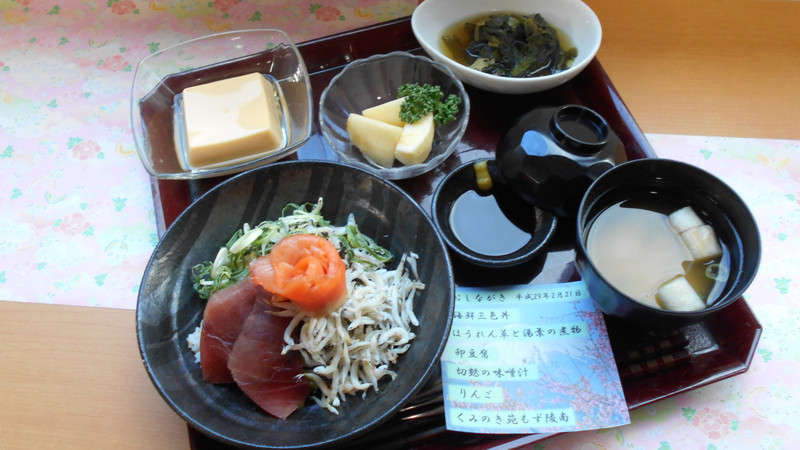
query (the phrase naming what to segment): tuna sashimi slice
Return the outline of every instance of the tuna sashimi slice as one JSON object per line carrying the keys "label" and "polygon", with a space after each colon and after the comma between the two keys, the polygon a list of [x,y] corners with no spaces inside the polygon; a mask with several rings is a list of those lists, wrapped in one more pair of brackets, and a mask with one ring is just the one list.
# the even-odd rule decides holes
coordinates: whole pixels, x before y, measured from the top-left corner
{"label": "tuna sashimi slice", "polygon": [[303,377],[297,377],[303,372],[302,367],[303,363],[302,356],[297,352],[290,352],[285,355],[281,354],[283,343],[283,334],[291,319],[270,314],[271,308],[263,300],[255,301],[252,311],[245,322],[242,331],[233,348],[228,361],[228,366],[236,383],[248,397],[266,412],[283,420],[303,404],[310,392],[310,387]]}
{"label": "tuna sashimi slice", "polygon": [[229,356],[240,333],[243,325],[253,308],[256,299],[261,292],[248,277],[241,281],[212,294],[207,303],[204,313],[201,332],[200,351],[202,374],[205,380],[212,383],[230,383],[234,381],[228,366]]}

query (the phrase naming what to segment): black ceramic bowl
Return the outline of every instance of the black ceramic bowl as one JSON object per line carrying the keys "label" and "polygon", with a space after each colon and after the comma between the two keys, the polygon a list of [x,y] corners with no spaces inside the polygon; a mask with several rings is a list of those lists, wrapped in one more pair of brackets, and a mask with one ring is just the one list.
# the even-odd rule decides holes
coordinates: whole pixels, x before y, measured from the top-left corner
{"label": "black ceramic bowl", "polygon": [[[585,194],[578,210],[577,229],[576,265],[594,300],[605,314],[615,316],[654,330],[673,328],[697,322],[729,305],[740,297],[755,277],[759,265],[761,252],[759,232],[754,218],[742,199],[725,183],[709,173],[695,166],[667,159],[647,158],[627,162],[610,169],[595,180]],[[705,222],[713,226],[718,237],[730,251],[730,275],[719,297],[708,307],[701,310],[684,312],[670,311],[648,306],[634,300],[619,291],[602,276],[587,253],[587,236],[593,221],[602,211],[618,202],[648,195],[677,207],[690,205]]]}
{"label": "black ceramic bowl", "polygon": [[[158,244],[144,273],[137,306],[137,334],[144,365],[156,388],[168,404],[187,422],[201,432],[225,444],[248,448],[308,448],[345,442],[374,428],[397,412],[421,388],[436,369],[450,329],[454,305],[454,286],[450,261],[445,246],[428,217],[413,200],[392,184],[366,171],[337,163],[292,161],[274,164],[243,173],[221,184],[200,198],[175,221]],[[202,378],[200,367],[186,343],[186,338],[200,322],[205,304],[193,291],[190,270],[193,265],[213,258],[221,245],[246,222],[254,224],[266,219],[277,218],[287,203],[315,202],[324,197],[323,216],[334,224],[345,224],[349,213],[353,213],[360,229],[399,258],[405,251],[418,253],[418,274],[427,287],[418,294],[413,306],[421,324],[415,329],[416,339],[394,367],[398,375],[395,380],[382,382],[378,393],[370,391],[363,400],[360,395],[346,398],[337,416],[309,402],[284,421],[265,414],[234,385],[207,384]]]}
{"label": "black ceramic bowl", "polygon": [[[432,202],[432,213],[435,225],[450,248],[458,257],[478,266],[499,268],[517,265],[527,261],[544,251],[555,233],[557,220],[554,215],[536,207],[522,198],[510,187],[500,182],[495,182],[490,192],[483,193],[477,186],[474,168],[475,163],[482,160],[466,162],[446,176],[436,188]],[[494,199],[486,198],[490,207],[483,211],[477,207],[467,211],[466,222],[472,221],[477,224],[474,229],[460,231],[454,228],[459,221],[451,217],[463,195],[470,195],[482,205],[487,206],[482,197],[489,195]],[[512,228],[506,230],[524,237],[513,242],[497,242],[504,234],[503,223]],[[477,243],[467,237],[467,233],[480,235]],[[516,223],[525,233],[520,233],[507,223]],[[500,246],[510,246],[513,251],[495,251]],[[485,215],[485,211],[497,211],[496,217]],[[486,160],[490,165],[495,163],[491,160]],[[461,226],[468,227],[470,223],[465,223]],[[462,210],[470,207],[463,205]]]}

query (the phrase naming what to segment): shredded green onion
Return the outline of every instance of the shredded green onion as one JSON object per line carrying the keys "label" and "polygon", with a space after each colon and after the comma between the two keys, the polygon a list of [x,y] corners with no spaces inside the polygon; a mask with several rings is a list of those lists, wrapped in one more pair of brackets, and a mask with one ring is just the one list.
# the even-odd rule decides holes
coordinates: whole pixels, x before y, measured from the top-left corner
{"label": "shredded green onion", "polygon": [[708,278],[713,280],[726,279],[728,275],[727,271],[727,267],[722,265],[718,263],[714,263],[707,266],[705,270],[705,276]]}
{"label": "shredded green onion", "polygon": [[324,199],[320,198],[317,203],[296,204],[292,202],[283,208],[281,217],[273,221],[264,221],[252,228],[246,222],[241,229],[237,230],[219,251],[213,261],[207,261],[196,265],[192,268],[193,286],[201,298],[207,299],[215,292],[236,283],[249,275],[249,263],[258,257],[268,254],[274,245],[288,235],[301,234],[312,234],[326,238],[334,244],[347,264],[352,260],[374,267],[380,266],[392,259],[391,251],[378,245],[374,240],[360,232],[352,214],[350,214],[346,226],[334,227],[320,214]]}

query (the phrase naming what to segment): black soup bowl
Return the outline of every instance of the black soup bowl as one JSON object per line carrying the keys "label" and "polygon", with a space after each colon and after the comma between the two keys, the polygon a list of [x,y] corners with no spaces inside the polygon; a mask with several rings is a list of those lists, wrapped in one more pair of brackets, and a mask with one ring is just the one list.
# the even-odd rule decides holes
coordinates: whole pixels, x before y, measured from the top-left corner
{"label": "black soup bowl", "polygon": [[[707,316],[725,308],[740,297],[755,277],[760,262],[761,250],[759,232],[754,218],[742,199],[725,183],[711,174],[693,165],[668,159],[646,158],[623,163],[602,174],[590,185],[579,206],[577,220],[576,266],[595,302],[604,313],[657,332],[680,327],[701,321]],[[716,299],[706,308],[693,311],[672,311],[646,305],[627,296],[604,277],[589,255],[587,241],[591,226],[600,213],[619,202],[643,200],[663,205],[673,211],[684,206],[691,206],[702,220],[713,227],[719,240],[729,253],[729,276]]]}
{"label": "black soup bowl", "polygon": [[[454,303],[454,284],[451,266],[446,247],[427,215],[410,197],[391,183],[361,169],[333,162],[290,161],[271,164],[238,175],[222,183],[201,197],[176,219],[159,242],[143,275],[137,306],[137,335],[144,366],[157,390],[172,409],[197,430],[222,443],[245,448],[310,448],[343,443],[374,428],[392,416],[410,400],[436,371],[452,323]],[[279,420],[263,412],[233,384],[222,385],[206,383],[185,339],[202,320],[205,302],[194,293],[191,266],[214,258],[219,248],[245,223],[253,225],[278,218],[288,203],[316,203],[321,196],[323,200],[322,215],[335,226],[345,225],[349,214],[353,214],[360,230],[393,253],[394,259],[387,264],[392,269],[406,251],[418,253],[417,270],[426,287],[415,296],[414,309],[419,321],[409,349],[392,367],[398,378],[381,380],[379,392],[369,391],[366,396],[347,396],[336,415],[320,408],[310,400],[285,420]]]}
{"label": "black soup bowl", "polygon": [[[492,268],[502,268],[521,264],[544,252],[555,234],[557,223],[556,216],[531,204],[511,187],[501,182],[494,182],[491,188],[485,191],[478,187],[474,167],[477,162],[486,162],[491,173],[494,160],[479,159],[464,163],[448,174],[436,188],[432,202],[432,215],[434,224],[449,247],[458,257],[474,265]],[[465,218],[467,223],[460,226],[468,231],[456,229]],[[473,242],[460,236],[470,234]],[[461,203],[470,198],[472,202]],[[473,245],[477,239],[479,246]],[[457,211],[464,212],[460,216]]]}

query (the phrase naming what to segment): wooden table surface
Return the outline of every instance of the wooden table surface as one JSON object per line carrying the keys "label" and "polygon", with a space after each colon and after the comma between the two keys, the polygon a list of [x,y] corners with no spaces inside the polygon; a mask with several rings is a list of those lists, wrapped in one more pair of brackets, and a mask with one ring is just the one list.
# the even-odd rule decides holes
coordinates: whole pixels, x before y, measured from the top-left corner
{"label": "wooden table surface", "polygon": [[[795,29],[800,20],[800,2],[784,1],[702,0],[662,0],[655,2],[588,0],[603,24],[603,42],[598,57],[644,132],[717,136],[800,139],[800,127],[796,124],[800,102],[800,34]],[[143,369],[135,337],[135,313],[131,310],[79,307],[0,301],[0,346],[4,356],[0,394],[0,421],[3,431],[0,448],[188,448],[186,425],[160,398]]]}
{"label": "wooden table surface", "polygon": [[632,114],[645,133],[784,139],[800,139],[800,127],[797,122],[800,112],[800,34],[796,29],[800,12],[800,3],[795,1],[689,0],[670,0],[650,2],[632,2],[600,0],[586,0],[600,19],[603,29],[603,39],[598,57]]}

